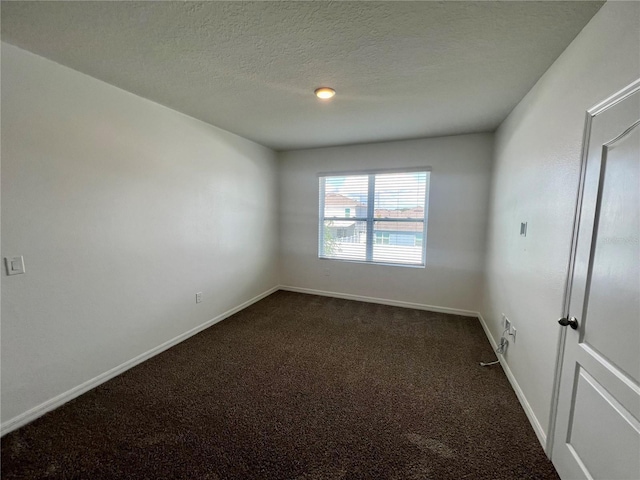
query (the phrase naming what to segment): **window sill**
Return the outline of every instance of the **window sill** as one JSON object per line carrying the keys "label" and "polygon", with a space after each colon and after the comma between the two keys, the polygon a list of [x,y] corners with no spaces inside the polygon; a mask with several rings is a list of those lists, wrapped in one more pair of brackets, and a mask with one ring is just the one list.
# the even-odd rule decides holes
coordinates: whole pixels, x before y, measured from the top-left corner
{"label": "window sill", "polygon": [[372,262],[356,260],[335,258],[325,257],[318,257],[319,260],[328,261],[334,261],[348,263],[352,263],[364,265],[385,266],[397,267],[412,268],[419,268],[423,269],[426,268],[426,264],[404,264],[394,263],[376,262]]}

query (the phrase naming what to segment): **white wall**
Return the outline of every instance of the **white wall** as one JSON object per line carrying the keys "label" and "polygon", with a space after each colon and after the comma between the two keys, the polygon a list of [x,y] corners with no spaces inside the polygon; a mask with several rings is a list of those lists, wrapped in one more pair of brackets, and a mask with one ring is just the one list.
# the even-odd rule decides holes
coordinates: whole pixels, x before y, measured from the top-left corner
{"label": "white wall", "polygon": [[[429,139],[293,151],[279,154],[280,192],[281,284],[295,287],[474,311],[479,309],[485,242],[485,229],[488,201],[493,140],[493,134],[476,134]],[[432,166],[429,205],[426,269],[361,264],[318,259],[318,173],[412,166]]]}
{"label": "white wall", "polygon": [[[640,4],[633,2],[608,2],[597,14],[503,123],[496,133],[496,147],[487,246],[487,273],[482,312],[492,334],[497,339],[501,333],[500,314],[505,313],[517,328],[517,343],[510,345],[506,359],[545,434],[548,427],[559,327],[556,321],[562,314],[564,289],[567,272],[580,163],[585,111],[640,77]],[[527,238],[520,237],[519,228],[522,221],[528,222]]]}
{"label": "white wall", "polygon": [[[2,423],[251,299],[277,285],[277,167],[273,151],[5,43],[2,50],[2,256],[24,255],[27,274],[2,278]],[[195,292],[203,292],[203,303],[195,305]]]}

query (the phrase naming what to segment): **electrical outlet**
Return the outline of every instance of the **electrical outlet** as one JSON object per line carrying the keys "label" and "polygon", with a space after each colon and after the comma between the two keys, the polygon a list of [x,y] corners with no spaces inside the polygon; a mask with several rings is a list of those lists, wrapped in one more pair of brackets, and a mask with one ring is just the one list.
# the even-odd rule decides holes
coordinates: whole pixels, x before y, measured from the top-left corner
{"label": "electrical outlet", "polygon": [[503,324],[504,330],[508,333],[510,332],[511,328],[511,323],[509,319],[503,314],[502,313]]}
{"label": "electrical outlet", "polygon": [[18,257],[5,257],[5,261],[7,273],[7,275],[25,274],[24,259],[22,255]]}
{"label": "electrical outlet", "polygon": [[526,237],[527,235],[527,230],[528,222],[522,222],[520,226],[520,236]]}
{"label": "electrical outlet", "polygon": [[196,292],[196,303],[201,303],[202,301],[202,292],[198,292],[197,294]]}

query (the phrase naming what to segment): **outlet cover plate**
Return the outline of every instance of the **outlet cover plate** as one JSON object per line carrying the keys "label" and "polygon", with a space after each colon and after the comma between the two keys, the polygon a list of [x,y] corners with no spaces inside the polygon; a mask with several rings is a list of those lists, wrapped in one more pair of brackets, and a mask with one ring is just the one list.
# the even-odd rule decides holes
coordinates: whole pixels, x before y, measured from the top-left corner
{"label": "outlet cover plate", "polygon": [[5,257],[5,260],[7,275],[11,275],[24,274],[25,272],[24,260],[23,256],[18,256],[16,257]]}

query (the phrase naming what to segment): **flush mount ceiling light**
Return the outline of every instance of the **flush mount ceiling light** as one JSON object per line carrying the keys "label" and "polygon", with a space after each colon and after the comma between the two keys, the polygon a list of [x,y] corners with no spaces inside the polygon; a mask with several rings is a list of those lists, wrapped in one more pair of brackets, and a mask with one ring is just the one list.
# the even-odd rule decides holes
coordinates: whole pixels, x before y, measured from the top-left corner
{"label": "flush mount ceiling light", "polygon": [[321,88],[317,88],[314,92],[317,97],[321,99],[326,100],[332,98],[335,94],[336,93],[334,89],[327,87],[319,87]]}

